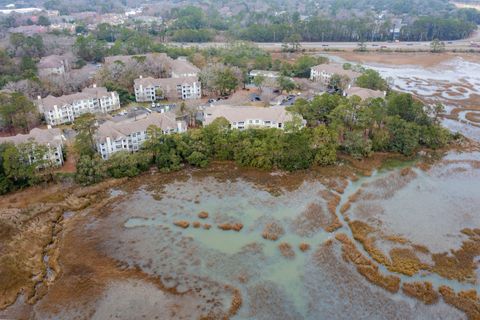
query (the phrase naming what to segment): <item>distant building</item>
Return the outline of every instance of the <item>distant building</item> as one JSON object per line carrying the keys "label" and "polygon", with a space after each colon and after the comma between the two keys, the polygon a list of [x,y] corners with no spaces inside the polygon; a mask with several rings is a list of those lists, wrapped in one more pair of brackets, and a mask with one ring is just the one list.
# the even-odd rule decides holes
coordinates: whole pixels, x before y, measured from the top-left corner
{"label": "distant building", "polygon": [[39,75],[45,77],[49,76],[53,76],[64,75],[69,69],[69,63],[66,57],[61,56],[57,55],[49,55],[51,56],[42,57],[37,66],[38,68]]}
{"label": "distant building", "polygon": [[394,18],[396,19],[392,19],[391,24],[390,32],[393,40],[395,40],[399,38],[401,31],[402,27],[406,24],[403,24],[403,22],[401,18]]}
{"label": "distant building", "polygon": [[[162,19],[161,17],[149,16],[137,16],[139,15],[129,18],[131,19],[136,23],[138,23],[142,25],[150,25],[153,23],[161,24],[162,23]],[[126,16],[130,16],[126,13],[125,14]]]}
{"label": "distant building", "polygon": [[[47,147],[47,152],[43,160],[46,160],[54,166],[59,166],[63,165],[63,143],[65,139],[62,134],[61,130],[56,128],[50,129],[44,129],[34,128],[27,134],[19,134],[15,136],[7,137],[0,137],[0,143],[12,143],[16,145],[27,143],[31,141],[36,143]],[[29,160],[32,163],[36,161],[33,155],[35,150],[32,150],[32,155]]]}
{"label": "distant building", "polygon": [[143,144],[148,138],[147,130],[149,126],[155,126],[161,129],[164,134],[179,133],[186,131],[186,123],[183,121],[177,121],[174,114],[170,112],[160,113],[155,112],[137,120],[131,119],[124,120],[120,122],[107,121],[99,126],[96,135],[96,139],[97,149],[103,159],[108,159],[114,152],[123,151],[134,152],[139,150]]}
{"label": "distant building", "polygon": [[82,92],[56,97],[50,95],[45,98],[40,98],[37,102],[38,107],[40,112],[44,114],[46,122],[50,125],[54,126],[66,123],[71,123],[79,116],[86,113],[107,113],[116,110],[120,108],[120,100],[117,92],[108,92],[105,87],[94,87],[92,88],[85,88]]}
{"label": "distant building", "polygon": [[364,100],[372,98],[372,99],[379,98],[384,98],[386,94],[386,92],[385,91],[373,90],[365,88],[357,87],[351,87],[345,90],[344,91],[344,96],[357,96]]}
{"label": "distant building", "polygon": [[138,61],[140,59],[145,59],[146,63],[153,60],[159,61],[164,61],[165,63],[169,63],[172,59],[169,57],[164,53],[145,53],[147,54],[131,55],[122,55],[108,56],[104,58],[104,60],[106,65],[112,64],[115,62],[121,62],[125,64],[129,63],[135,59]]}
{"label": "distant building", "polygon": [[140,61],[144,60],[145,64],[154,63],[163,65],[165,70],[165,76],[168,77],[174,78],[197,77],[200,71],[199,69],[191,63],[184,57],[180,57],[174,60],[164,53],[146,53],[148,54],[132,55],[120,55],[105,57],[104,60],[106,65],[110,65],[116,62],[127,64],[135,60]]}
{"label": "distant building", "polygon": [[158,79],[150,77],[141,78],[134,80],[134,86],[136,101],[139,102],[148,102],[166,98],[175,100],[176,99],[188,100],[193,99],[201,99],[201,85],[197,77],[162,78]]}
{"label": "distant building", "polygon": [[72,23],[65,22],[62,22],[58,23],[52,23],[49,27],[49,31],[57,31],[57,30],[61,31],[65,30],[71,33],[74,33],[76,29],[76,24]]}
{"label": "distant building", "polygon": [[280,73],[275,71],[261,70],[251,70],[249,73],[249,77],[252,79],[259,75],[264,77],[267,78],[271,78],[275,79],[279,77],[280,77]]}
{"label": "distant building", "polygon": [[15,6],[14,4],[14,7],[8,7],[8,9],[2,9],[0,10],[0,14],[4,14],[7,15],[13,13],[23,14],[27,14],[31,13],[40,12],[44,10],[40,8],[33,8],[35,7],[27,8],[14,8]]}
{"label": "distant building", "polygon": [[23,34],[27,36],[34,36],[32,35],[47,33],[48,31],[48,27],[36,25],[24,25],[26,26],[21,26],[13,28],[8,29],[9,34],[10,33],[19,33]]}
{"label": "distant building", "polygon": [[215,105],[205,109],[204,114],[204,125],[210,125],[214,120],[222,117],[226,119],[230,122],[231,128],[240,130],[252,127],[267,128],[278,128],[283,129],[286,122],[289,122],[293,120],[293,114],[285,109],[285,107],[277,106],[279,107],[264,107],[237,106]]}
{"label": "distant building", "polygon": [[310,79],[311,80],[316,82],[320,82],[325,85],[329,85],[331,77],[335,74],[342,76],[347,76],[353,84],[355,82],[356,78],[360,76],[361,74],[357,72],[350,70],[345,70],[342,65],[338,64],[321,64],[311,68]]}

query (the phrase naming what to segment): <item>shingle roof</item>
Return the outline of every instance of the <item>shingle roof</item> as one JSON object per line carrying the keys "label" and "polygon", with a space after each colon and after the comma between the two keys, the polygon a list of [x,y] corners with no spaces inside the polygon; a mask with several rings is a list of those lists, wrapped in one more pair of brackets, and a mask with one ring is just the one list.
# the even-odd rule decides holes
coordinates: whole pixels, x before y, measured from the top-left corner
{"label": "shingle roof", "polygon": [[189,77],[167,78],[160,78],[146,77],[142,77],[144,78],[139,78],[134,80],[134,86],[141,85],[145,87],[152,86],[161,86],[159,87],[168,86],[174,86],[184,84],[190,84],[196,82],[198,82],[198,77]]}
{"label": "shingle roof", "polygon": [[44,145],[49,144],[55,146],[62,145],[63,141],[62,133],[60,129],[55,128],[51,129],[44,129],[34,128],[27,134],[19,134],[15,136],[7,137],[0,137],[0,143],[5,143],[9,142],[15,144],[25,143],[32,139],[38,143]]}
{"label": "shingle roof", "polygon": [[346,75],[351,78],[355,78],[361,75],[359,73],[351,70],[347,70],[343,69],[343,66],[339,64],[321,64],[316,66],[312,67],[315,71],[320,72],[328,73],[329,74],[333,74]]}
{"label": "shingle roof", "polygon": [[383,91],[373,90],[365,88],[357,87],[352,87],[347,89],[346,88],[345,93],[349,96],[358,96],[363,100],[370,98],[382,98],[386,95]]}
{"label": "shingle roof", "polygon": [[230,122],[239,122],[249,120],[253,120],[274,121],[278,123],[284,123],[293,119],[292,114],[283,107],[282,106],[274,107],[265,107],[237,106],[215,105],[205,109],[205,120],[204,124],[207,125],[214,121],[217,118],[222,117],[226,118]]}
{"label": "shingle roof", "polygon": [[99,99],[110,95],[111,93],[104,87],[97,87],[93,88],[86,88],[81,92],[76,93],[68,95],[64,95],[59,97],[52,96],[50,95],[40,100],[41,105],[42,104],[44,111],[52,110],[55,105],[59,107],[64,105],[71,104],[76,101],[95,98]]}
{"label": "shingle roof", "polygon": [[107,121],[100,125],[96,134],[97,142],[103,143],[107,137],[109,137],[114,140],[125,137],[133,133],[145,131],[149,126],[153,125],[164,130],[177,129],[177,122],[174,114],[170,112],[163,113],[153,113],[144,118],[136,120],[132,119],[119,122]]}

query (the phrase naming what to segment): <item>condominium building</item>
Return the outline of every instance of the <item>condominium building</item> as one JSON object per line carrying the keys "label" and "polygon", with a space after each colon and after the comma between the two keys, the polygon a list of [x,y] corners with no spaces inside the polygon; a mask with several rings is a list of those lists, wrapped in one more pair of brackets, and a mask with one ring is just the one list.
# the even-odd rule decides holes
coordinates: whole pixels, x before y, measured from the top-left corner
{"label": "condominium building", "polygon": [[213,106],[206,108],[204,112],[204,125],[209,125],[216,119],[224,117],[228,121],[233,129],[240,129],[240,130],[253,127],[264,128],[278,128],[282,129],[285,127],[285,123],[293,120],[294,118],[293,114],[285,109],[286,108],[281,106],[273,107],[262,107],[240,106],[213,105]]}
{"label": "condominium building", "polygon": [[135,79],[134,82],[135,97],[137,102],[148,102],[166,98],[171,100],[182,99],[180,100],[201,99],[201,85],[197,77],[166,78],[157,79],[150,77],[140,77],[139,79]]}
{"label": "condominium building", "polygon": [[96,141],[97,149],[103,159],[108,159],[114,153],[120,151],[134,152],[139,150],[144,142],[148,139],[147,129],[151,126],[155,126],[161,129],[164,134],[178,133],[185,132],[187,128],[185,121],[177,121],[175,115],[169,111],[164,113],[152,113],[141,119],[129,119],[116,122],[109,120],[100,125],[96,134]]}
{"label": "condominium building", "polygon": [[69,65],[67,57],[63,56],[55,55],[49,55],[51,56],[42,57],[37,66],[39,75],[43,77],[64,75],[69,69]]}
{"label": "condominium building", "polygon": [[[46,153],[43,160],[46,160],[47,164],[54,166],[59,166],[63,165],[63,143],[65,139],[60,129],[55,128],[49,129],[44,129],[34,128],[27,134],[19,134],[15,136],[7,137],[0,137],[0,144],[5,143],[12,143],[17,146],[30,142],[35,142],[36,144],[46,146]],[[32,150],[29,160],[31,162],[37,161],[34,156],[36,152]]]}
{"label": "condominium building", "polygon": [[361,74],[352,70],[345,70],[341,64],[321,64],[311,68],[310,76],[310,80],[317,82],[320,82],[325,85],[329,85],[331,77],[335,74],[337,74],[341,76],[345,76],[349,78],[351,83],[354,83],[355,81]]}
{"label": "condominium building", "polygon": [[40,113],[44,114],[46,122],[50,125],[54,126],[66,123],[70,123],[74,121],[76,117],[86,113],[107,113],[116,110],[120,108],[120,100],[117,92],[108,92],[106,88],[93,86],[95,87],[85,89],[81,92],[73,94],[56,97],[50,95],[45,98],[39,98],[37,103]]}

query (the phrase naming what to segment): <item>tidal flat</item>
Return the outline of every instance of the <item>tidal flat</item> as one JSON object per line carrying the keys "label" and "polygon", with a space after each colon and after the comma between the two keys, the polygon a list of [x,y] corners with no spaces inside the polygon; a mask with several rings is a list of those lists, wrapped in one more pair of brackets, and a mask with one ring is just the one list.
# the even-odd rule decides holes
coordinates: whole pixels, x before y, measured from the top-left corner
{"label": "tidal flat", "polygon": [[[209,319],[315,319],[321,314],[336,319],[344,319],[347,314],[366,319],[414,319],[437,318],[446,319],[475,318],[475,311],[442,296],[440,289],[449,287],[454,293],[474,291],[478,285],[478,261],[480,240],[478,215],[471,211],[477,207],[476,190],[480,190],[480,153],[460,154],[452,150],[428,169],[416,167],[416,161],[376,168],[370,176],[362,176],[347,163],[341,174],[328,176],[322,170],[297,173],[262,172],[238,168],[229,163],[216,163],[209,168],[168,174],[152,173],[121,183],[107,184],[85,197],[95,199],[62,218],[55,257],[58,267],[53,269],[55,281],[44,280],[45,290],[34,289],[29,297],[20,293],[15,303],[0,313],[2,317],[56,319],[94,318]],[[454,255],[467,242],[472,245],[468,251],[470,264],[464,265],[465,254]],[[450,257],[461,262],[455,266],[441,261]],[[469,299],[469,304],[479,304],[478,299]],[[340,210],[349,202],[349,210]],[[448,173],[448,180],[438,181]],[[39,299],[27,301],[37,294]],[[265,237],[266,232],[276,236]]]}

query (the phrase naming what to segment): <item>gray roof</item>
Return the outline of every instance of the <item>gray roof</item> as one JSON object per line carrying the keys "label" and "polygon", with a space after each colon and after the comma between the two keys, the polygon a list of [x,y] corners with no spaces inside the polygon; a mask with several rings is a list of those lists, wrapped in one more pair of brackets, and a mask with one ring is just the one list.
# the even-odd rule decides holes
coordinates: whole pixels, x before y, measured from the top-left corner
{"label": "gray roof", "polygon": [[240,122],[248,120],[253,120],[274,121],[277,123],[284,123],[293,119],[292,114],[285,109],[286,108],[281,106],[273,107],[264,107],[242,106],[213,105],[205,110],[205,120],[204,124],[207,125],[214,121],[217,118],[224,117],[230,122]]}
{"label": "gray roof", "polygon": [[44,111],[52,110],[56,104],[57,108],[58,107],[74,103],[76,101],[88,99],[94,99],[94,98],[98,99],[106,97],[112,94],[104,87],[96,87],[92,88],[85,88],[80,92],[68,95],[64,95],[59,97],[57,97],[50,95],[40,100]]}
{"label": "gray roof", "polygon": [[322,72],[330,74],[334,74],[345,75],[351,78],[355,78],[361,75],[360,73],[350,70],[345,70],[342,65],[338,64],[322,64],[312,67],[312,69],[318,72]]}
{"label": "gray roof", "polygon": [[191,84],[195,82],[198,82],[198,77],[189,77],[167,78],[159,78],[147,77],[143,77],[134,80],[134,85],[136,86],[141,85],[145,87],[154,86],[164,87],[167,86],[175,86],[185,84]]}
{"label": "gray roof", "polygon": [[0,137],[0,143],[8,143],[19,144],[29,142],[29,140],[33,140],[39,144],[45,145],[49,144],[54,146],[58,146],[63,144],[63,138],[61,130],[57,128],[48,129],[44,129],[34,128],[27,134],[19,134],[15,136],[7,137]]}
{"label": "gray roof", "polygon": [[254,77],[258,75],[261,75],[265,77],[269,77],[276,78],[280,76],[280,72],[276,71],[262,70],[251,70],[249,73],[249,75]]}
{"label": "gray roof", "polygon": [[385,93],[383,91],[373,90],[365,88],[357,87],[352,87],[350,88],[349,88],[344,91],[347,96],[357,96],[359,97],[363,100],[371,98],[381,98],[385,97]]}
{"label": "gray roof", "polygon": [[57,55],[49,55],[51,56],[42,57],[38,64],[38,68],[41,69],[52,68],[56,68],[64,66],[64,64],[65,58],[61,56]]}
{"label": "gray roof", "polygon": [[107,121],[100,125],[96,134],[97,142],[103,143],[106,139],[108,137],[115,140],[125,137],[133,133],[145,131],[149,126],[153,125],[165,131],[168,130],[177,128],[177,123],[175,114],[168,112],[163,113],[151,113],[146,117],[137,120],[131,119],[119,122]]}

